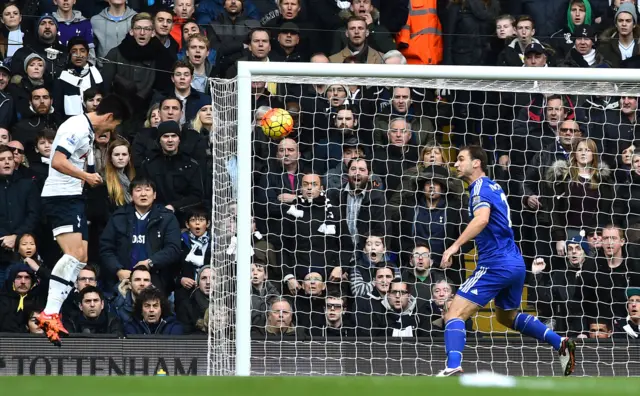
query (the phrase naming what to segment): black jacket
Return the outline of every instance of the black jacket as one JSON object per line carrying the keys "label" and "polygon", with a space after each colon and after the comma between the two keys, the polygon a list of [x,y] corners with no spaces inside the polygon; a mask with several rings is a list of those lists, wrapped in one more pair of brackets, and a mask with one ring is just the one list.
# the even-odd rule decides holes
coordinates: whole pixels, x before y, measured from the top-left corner
{"label": "black jacket", "polygon": [[[29,319],[30,310],[42,309],[42,305],[46,300],[46,295],[48,288],[47,283],[39,284],[35,274],[25,264],[12,266],[10,270],[7,278],[0,293],[0,332],[21,333],[27,332],[27,323]],[[24,271],[30,274],[33,282],[31,290],[23,297],[13,290],[13,282],[18,272]],[[20,309],[21,304],[23,308]]]}
{"label": "black jacket", "polygon": [[7,128],[12,125],[15,119],[15,102],[12,96],[6,92],[0,91],[0,127]]}
{"label": "black jacket", "polygon": [[0,237],[14,234],[19,235],[25,233],[34,233],[38,225],[40,213],[40,195],[36,185],[32,179],[21,178],[14,174],[9,177],[0,177]]}
{"label": "black jacket", "polygon": [[614,202],[614,215],[616,220],[616,224],[622,225],[625,229],[634,225],[640,224],[640,175],[631,169],[630,174],[631,183],[617,184],[616,195],[616,199]]}
{"label": "black jacket", "polygon": [[[177,220],[172,212],[160,205],[156,204],[151,208],[145,243],[148,255],[153,262],[152,275],[152,283],[159,288],[166,288],[171,281],[170,276],[174,267],[178,265],[181,253],[180,246],[180,228]],[[130,204],[116,210],[108,222],[100,239],[100,251],[101,265],[114,281],[118,270],[132,268],[131,257],[132,241],[136,217],[134,205]]]}
{"label": "black jacket", "polygon": [[[36,53],[42,57],[45,61],[45,75],[53,79],[57,78],[66,66],[68,61],[67,48],[57,40],[52,44],[47,44],[41,41],[37,35],[37,28],[33,35],[25,35],[23,39],[24,45],[12,56],[11,69],[12,75],[16,75],[25,76],[24,60],[32,53]],[[47,48],[52,48],[61,52],[57,56],[53,61],[49,59],[46,52]]]}
{"label": "black jacket", "polygon": [[483,0],[466,0],[464,6],[458,3],[451,3],[446,11],[446,19],[442,22],[443,28],[444,48],[442,65],[486,65],[487,56],[490,52],[490,38],[495,31],[495,19],[499,13],[499,5],[497,0],[492,0],[487,8]]}
{"label": "black jacket", "polygon": [[204,199],[204,189],[200,167],[197,161],[190,157],[190,156],[179,151],[176,155],[171,156],[167,156],[160,152],[156,152],[154,156],[144,162],[141,167],[140,174],[154,181],[156,185],[157,193],[157,202],[163,205],[172,205],[177,212],[183,212],[189,208],[203,203]]}
{"label": "black jacket", "polygon": [[87,318],[83,315],[81,311],[77,311],[74,315],[63,316],[63,324],[70,334],[76,333],[89,334],[113,334],[123,338],[124,334],[123,326],[118,317],[109,313],[105,303],[105,307],[98,318],[93,319]]}
{"label": "black jacket", "polygon": [[530,15],[535,22],[536,35],[540,37],[543,41],[549,38],[555,32],[562,28],[566,22],[566,18],[568,5],[569,0],[511,0],[509,3],[509,9],[502,11],[507,12],[517,18],[522,15]]}
{"label": "black jacket", "polygon": [[[134,166],[139,173],[143,162],[157,155],[161,150],[159,143],[158,144],[157,128],[145,128],[135,134],[133,141],[132,154]],[[207,165],[206,153],[208,145],[207,137],[185,125],[182,129],[182,133],[180,137],[180,151],[197,161],[201,170]]]}
{"label": "black jacket", "polygon": [[[381,235],[386,235],[385,207],[386,203],[385,195],[382,190],[372,188],[368,185],[364,192],[362,201],[360,205],[356,223],[357,239],[356,250],[363,250],[367,237],[372,234]],[[330,194],[331,202],[339,208],[340,219],[346,223],[347,218],[348,202],[350,192],[343,188],[338,194]],[[347,228],[343,233],[350,234]]]}
{"label": "black jacket", "polygon": [[36,143],[36,138],[39,133],[46,128],[49,128],[56,131],[61,122],[59,116],[53,112],[46,115],[37,115],[29,108],[29,112],[24,114],[21,120],[19,121],[11,128],[12,138],[21,142],[24,146],[26,155],[30,162],[39,161],[40,155],[35,152]]}
{"label": "black jacket", "polygon": [[[11,78],[11,82],[7,87],[7,91],[14,100],[16,114],[18,119],[27,118],[31,117],[34,114],[31,108],[31,91],[34,87],[34,84],[27,78],[20,75],[16,75]],[[53,93],[47,77],[44,81],[44,86],[52,93]]]}
{"label": "black jacket", "polygon": [[155,326],[151,326],[144,321],[133,318],[124,325],[125,334],[130,335],[184,335],[183,325],[177,320],[175,316],[169,316],[161,319],[160,323]]}
{"label": "black jacket", "polygon": [[218,53],[229,54],[242,52],[243,48],[243,43],[247,40],[249,32],[253,29],[260,26],[259,21],[241,15],[237,16],[235,20],[231,19],[226,11],[223,11],[210,25],[206,27],[207,36],[210,42],[210,48]]}
{"label": "black jacket", "polygon": [[290,274],[296,276],[296,279],[303,279],[305,275],[311,272],[318,272],[326,279],[333,269],[349,262],[353,251],[352,247],[351,238],[345,230],[346,222],[340,220],[335,209],[324,196],[320,196],[311,203],[301,197],[290,204],[282,204],[282,235],[283,245],[286,249],[283,253],[283,260],[285,277]]}
{"label": "black jacket", "polygon": [[[211,105],[211,96],[203,93],[191,88],[189,96],[186,97],[186,105],[183,110],[185,115],[185,127],[187,127],[196,117],[201,108],[205,105]],[[175,96],[175,91],[171,90],[163,92],[156,92],[152,98],[151,104],[160,103],[165,97]]]}
{"label": "black jacket", "polygon": [[622,110],[611,110],[611,116],[607,118],[607,122],[604,126],[604,150],[602,158],[611,168],[617,168],[619,156],[623,150],[630,146],[635,141],[640,140],[640,125],[637,123],[640,112],[636,112],[636,119],[631,122],[626,115],[622,114]]}
{"label": "black jacket", "polygon": [[610,268],[605,257],[601,257],[585,262],[582,273],[584,285],[588,287],[595,296],[584,300],[591,312],[597,312],[599,317],[604,318],[625,317],[627,314],[626,304],[627,300],[626,293],[627,287],[640,287],[640,273],[637,261],[627,256],[626,252],[623,253],[624,260],[617,268]]}
{"label": "black jacket", "polygon": [[176,310],[178,320],[183,326],[184,334],[203,334],[202,328],[202,323],[199,324],[198,321],[203,321],[204,317],[209,301],[208,297],[198,288],[196,287],[186,300],[183,300]]}

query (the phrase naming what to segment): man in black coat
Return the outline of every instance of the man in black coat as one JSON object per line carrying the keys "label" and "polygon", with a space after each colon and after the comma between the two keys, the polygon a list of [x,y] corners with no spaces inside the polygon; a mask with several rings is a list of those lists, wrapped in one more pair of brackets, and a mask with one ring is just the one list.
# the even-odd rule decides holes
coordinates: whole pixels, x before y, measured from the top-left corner
{"label": "man in black coat", "polygon": [[109,220],[100,239],[100,255],[103,267],[112,281],[128,279],[133,268],[139,265],[147,267],[151,273],[152,284],[164,291],[167,295],[173,291],[173,276],[179,268],[181,252],[180,245],[180,228],[177,220],[173,213],[160,205],[154,203],[156,196],[156,186],[153,181],[142,178],[137,178],[131,184],[130,188],[133,202],[118,209]]}
{"label": "man in black coat", "polygon": [[357,250],[363,250],[367,235],[386,235],[386,229],[385,207],[386,203],[385,192],[375,187],[370,172],[370,163],[362,158],[353,158],[348,165],[348,181],[339,191],[335,191],[330,197],[334,205],[338,206],[340,219],[346,222],[348,229],[342,231],[349,234]]}
{"label": "man in black coat", "polygon": [[260,22],[245,15],[243,1],[224,1],[224,9],[218,16],[206,29],[208,40],[209,38],[211,50],[216,51],[217,57],[228,56],[235,54],[241,54],[243,49],[243,45],[250,31],[260,26]]}
{"label": "man in black coat", "polygon": [[12,148],[5,146],[0,146],[0,272],[0,285],[6,278],[7,266],[12,259],[17,237],[25,233],[34,233],[38,225],[40,213],[40,200],[36,183],[31,179],[21,178],[14,174],[15,161],[13,155]]}
{"label": "man in black coat", "polygon": [[3,289],[0,293],[0,332],[22,333],[27,331],[27,324],[30,312],[42,306],[48,288],[46,284],[39,285],[35,272],[26,264],[18,263],[10,267],[7,279],[3,284]]}
{"label": "man in black coat", "polygon": [[39,160],[39,155],[36,153],[35,148],[37,143],[36,138],[39,133],[46,128],[56,131],[60,123],[60,119],[58,115],[54,113],[52,97],[49,90],[44,86],[36,86],[31,90],[30,111],[28,114],[24,114],[22,119],[15,124],[12,128],[12,135],[13,139],[21,142],[24,146],[26,155],[30,162]]}
{"label": "man in black coat", "polygon": [[[46,14],[39,18],[37,26],[37,31],[32,35],[27,34],[24,38],[24,45],[13,55],[11,64],[12,74],[25,76],[24,63],[25,59],[32,53],[36,53],[45,60],[46,73],[49,73],[54,79],[57,78],[65,67],[68,59],[66,47],[59,42],[58,29],[58,25],[56,20],[52,15]],[[47,55],[47,48],[53,53],[57,52],[53,60]]]}
{"label": "man in black coat", "polygon": [[210,305],[209,296],[212,282],[214,281],[212,268],[207,264],[199,269],[196,281],[197,287],[189,294],[189,298],[180,302],[176,309],[177,319],[183,324],[184,330],[184,334],[206,334],[207,325],[204,321],[205,313]]}
{"label": "man in black coat", "polygon": [[640,139],[640,129],[638,126],[638,97],[624,96],[620,98],[620,106],[619,110],[610,110],[611,116],[607,118],[607,122],[604,126],[604,145],[602,158],[610,167],[614,169],[619,167],[618,160],[622,151],[634,142]]}
{"label": "man in black coat", "polygon": [[158,129],[158,135],[161,151],[156,152],[141,165],[140,174],[154,182],[157,187],[157,202],[176,214],[180,220],[184,220],[185,211],[194,206],[204,204],[204,188],[200,166],[198,162],[180,149],[182,133],[178,124],[174,120],[159,124]]}
{"label": "man in black coat", "polygon": [[105,309],[105,299],[103,294],[96,286],[88,286],[79,293],[79,311],[74,315],[67,316],[63,318],[64,325],[70,334],[76,333],[89,334],[112,334],[124,337],[123,326],[118,317],[110,313],[108,309]]}

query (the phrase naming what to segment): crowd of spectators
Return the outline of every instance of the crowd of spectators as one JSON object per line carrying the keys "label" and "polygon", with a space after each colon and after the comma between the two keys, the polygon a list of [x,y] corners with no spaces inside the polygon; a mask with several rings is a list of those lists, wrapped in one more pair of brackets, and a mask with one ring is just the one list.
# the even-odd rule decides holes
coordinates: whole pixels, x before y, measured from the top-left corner
{"label": "crowd of spectators", "polygon": [[[57,127],[69,117],[93,111],[104,96],[114,93],[128,98],[136,116],[113,132],[94,137],[96,168],[105,182],[96,188],[85,187],[86,213],[90,224],[89,258],[63,308],[63,322],[70,333],[113,334],[208,334],[211,324],[230,326],[233,307],[210,304],[209,293],[221,279],[220,269],[210,265],[212,249],[231,258],[243,246],[211,232],[212,168],[222,166],[231,182],[238,180],[235,156],[213,148],[220,114],[207,79],[236,77],[238,61],[307,63],[307,67],[322,67],[323,63],[357,63],[534,67],[636,68],[640,61],[640,33],[636,0],[239,0],[85,0],[2,1],[0,93],[0,332],[39,333],[33,317],[43,308],[52,267],[60,255],[39,203]],[[640,320],[640,200],[640,130],[637,123],[638,97],[436,90],[399,86],[320,84],[252,83],[254,121],[253,160],[252,333],[254,337],[442,337],[442,314],[468,273],[463,253],[474,252],[470,242],[449,266],[439,262],[442,254],[460,234],[469,219],[466,187],[452,169],[459,147],[479,143],[490,153],[490,175],[502,185],[512,212],[510,220],[530,272],[526,309],[535,310],[556,331],[582,337],[638,337]],[[294,132],[278,141],[264,135],[259,121],[270,108],[286,108],[295,120]],[[467,331],[477,329],[470,319]]]}

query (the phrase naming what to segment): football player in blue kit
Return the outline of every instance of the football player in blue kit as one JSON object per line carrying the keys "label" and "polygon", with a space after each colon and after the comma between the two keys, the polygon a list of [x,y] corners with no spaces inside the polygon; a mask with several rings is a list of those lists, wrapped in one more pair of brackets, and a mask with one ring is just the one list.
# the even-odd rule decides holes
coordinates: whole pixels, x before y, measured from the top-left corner
{"label": "football player in blue kit", "polygon": [[462,353],[466,342],[465,321],[476,314],[478,310],[494,299],[497,319],[502,324],[523,334],[548,343],[558,352],[562,371],[565,376],[571,375],[575,367],[575,342],[568,338],[562,337],[547,327],[534,316],[519,311],[526,274],[525,263],[514,238],[509,208],[506,195],[498,184],[486,176],[487,154],[480,146],[469,146],[460,150],[455,166],[458,176],[469,183],[469,212],[471,220],[465,230],[449,249],[443,253],[442,262],[447,264],[464,244],[475,238],[478,255],[477,267],[473,274],[461,285],[445,315],[445,345],[447,357],[447,366],[437,376],[450,376],[462,373]]}

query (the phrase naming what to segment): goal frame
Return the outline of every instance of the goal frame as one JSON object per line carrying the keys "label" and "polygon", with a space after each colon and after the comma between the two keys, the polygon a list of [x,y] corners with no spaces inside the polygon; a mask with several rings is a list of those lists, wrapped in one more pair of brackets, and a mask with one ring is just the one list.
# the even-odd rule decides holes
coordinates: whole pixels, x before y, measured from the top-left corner
{"label": "goal frame", "polygon": [[237,211],[237,238],[238,246],[236,258],[237,290],[235,313],[235,375],[240,376],[251,376],[251,314],[250,309],[251,291],[250,280],[251,249],[245,248],[251,246],[252,167],[251,146],[253,134],[252,122],[253,116],[251,111],[252,103],[251,83],[257,76],[306,77],[348,79],[353,78],[438,80],[433,84],[429,84],[434,88],[449,88],[447,80],[518,81],[582,82],[630,83],[640,83],[640,73],[622,73],[619,69],[569,68],[538,68],[482,66],[405,65],[367,64],[348,64],[324,63],[317,66],[312,63],[252,62],[238,62],[237,89],[238,122],[237,127],[238,144],[237,161],[238,168]]}

